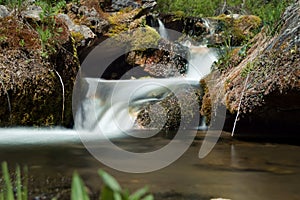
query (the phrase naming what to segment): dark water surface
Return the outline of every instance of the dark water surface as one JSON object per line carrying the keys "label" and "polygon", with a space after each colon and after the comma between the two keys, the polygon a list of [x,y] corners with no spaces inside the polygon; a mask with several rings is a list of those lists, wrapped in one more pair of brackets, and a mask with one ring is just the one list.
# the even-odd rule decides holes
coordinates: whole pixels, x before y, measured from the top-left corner
{"label": "dark water surface", "polygon": [[[32,198],[36,196],[40,199],[48,199],[52,196],[59,194],[60,199],[67,199],[69,195],[71,176],[74,170],[78,171],[90,190],[91,195],[98,193],[101,186],[101,181],[96,172],[100,168],[104,169],[115,177],[124,188],[128,188],[132,191],[146,185],[150,186],[150,191],[155,194],[156,199],[207,199],[220,197],[234,200],[238,199],[245,200],[287,199],[292,200],[300,199],[300,146],[283,144],[243,142],[231,139],[227,133],[223,133],[221,138],[211,153],[205,159],[198,159],[198,153],[203,138],[201,135],[182,157],[168,167],[155,172],[143,174],[130,174],[116,171],[105,166],[98,161],[77,141],[65,143],[47,145],[43,144],[37,145],[17,145],[8,146],[3,144],[0,148],[0,161],[7,161],[12,169],[16,164],[27,165],[29,169],[31,194]],[[133,151],[150,151],[166,144],[170,140],[159,137],[153,137],[144,142],[128,139],[119,139],[115,142]]]}

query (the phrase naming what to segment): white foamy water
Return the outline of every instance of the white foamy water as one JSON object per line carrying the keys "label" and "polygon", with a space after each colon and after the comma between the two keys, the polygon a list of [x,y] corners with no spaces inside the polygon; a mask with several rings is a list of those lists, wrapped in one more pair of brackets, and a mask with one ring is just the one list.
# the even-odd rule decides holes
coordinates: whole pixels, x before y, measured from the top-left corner
{"label": "white foamy water", "polygon": [[187,78],[195,80],[199,80],[207,75],[211,72],[211,67],[214,62],[217,61],[217,54],[214,49],[211,49],[201,45],[199,46],[195,46],[191,45],[189,46],[190,50],[190,55],[189,66],[187,74]]}
{"label": "white foamy water", "polygon": [[130,134],[128,131],[134,129],[134,125],[136,120],[137,115],[141,108],[146,103],[162,100],[167,95],[171,92],[181,87],[194,85],[193,86],[198,85],[198,81],[186,78],[155,79],[118,80],[114,81],[110,81],[101,79],[89,78],[85,78],[89,88],[83,103],[79,106],[75,122],[77,130],[102,131],[100,132],[109,137],[118,135],[121,136],[126,132]]}
{"label": "white foamy water", "polygon": [[160,19],[158,19],[159,29],[159,33],[162,38],[167,39],[168,39],[168,34],[164,24],[163,23]]}
{"label": "white foamy water", "polygon": [[82,102],[77,108],[75,123],[76,129],[82,131],[87,130],[96,135],[100,133],[110,137],[124,136],[124,134],[131,135],[130,131],[139,127],[134,127],[138,113],[142,107],[154,101],[160,101],[169,94],[180,88],[187,87],[199,87],[199,80],[210,73],[212,63],[217,60],[217,56],[213,49],[210,49],[204,46],[194,46],[190,45],[190,51],[191,57],[189,63],[189,68],[187,73],[184,77],[157,79],[152,78],[146,79],[122,80],[106,80],[98,78],[84,78],[88,88],[85,97],[79,102]]}
{"label": "white foamy water", "polygon": [[78,135],[76,131],[71,129],[57,128],[28,128],[21,127],[17,128],[0,128],[0,146],[9,145],[44,145],[64,143],[79,143],[80,141],[79,135]]}

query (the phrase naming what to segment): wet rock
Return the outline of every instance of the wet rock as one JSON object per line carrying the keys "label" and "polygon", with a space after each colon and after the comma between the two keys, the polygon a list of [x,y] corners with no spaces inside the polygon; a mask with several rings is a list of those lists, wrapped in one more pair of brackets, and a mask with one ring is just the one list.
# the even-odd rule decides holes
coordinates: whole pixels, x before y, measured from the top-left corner
{"label": "wet rock", "polygon": [[211,34],[210,33],[210,28],[214,28],[212,27],[210,27],[209,24],[208,20],[203,18],[190,17],[186,17],[184,21],[184,30],[188,35],[198,37],[205,35]]}
{"label": "wet rock", "polygon": [[127,58],[127,62],[132,65],[138,65],[143,68],[145,72],[149,73],[151,76],[156,77],[164,78],[169,77],[177,77],[181,76],[186,72],[188,64],[187,60],[189,56],[188,49],[180,44],[178,43],[173,43],[167,40],[161,39],[158,44],[158,49],[150,49],[146,51],[133,51],[128,54]]}
{"label": "wet rock", "polygon": [[225,44],[229,37],[233,46],[237,46],[241,45],[244,41],[255,36],[256,31],[261,27],[261,20],[259,17],[251,15],[239,15],[235,14],[227,15],[223,14],[219,16],[215,17],[199,18],[201,17],[186,17],[180,12],[176,14],[161,14],[160,17],[164,23],[166,28],[174,30],[185,33],[190,36],[195,40],[199,42],[205,42],[211,45]]}
{"label": "wet rock", "polygon": [[[138,127],[147,128],[158,128],[161,130],[169,131],[170,130],[177,130],[180,128],[184,129],[189,128],[195,128],[191,125],[195,126],[195,121],[198,116],[199,105],[200,95],[200,90],[192,87],[183,87],[181,88],[177,88],[174,92],[169,94],[162,100],[158,102],[148,105],[144,106],[138,114],[136,123]],[[198,120],[196,124],[198,125]]]}
{"label": "wet rock", "polygon": [[0,18],[2,18],[6,17],[10,15],[10,13],[6,6],[2,5],[0,5]]}

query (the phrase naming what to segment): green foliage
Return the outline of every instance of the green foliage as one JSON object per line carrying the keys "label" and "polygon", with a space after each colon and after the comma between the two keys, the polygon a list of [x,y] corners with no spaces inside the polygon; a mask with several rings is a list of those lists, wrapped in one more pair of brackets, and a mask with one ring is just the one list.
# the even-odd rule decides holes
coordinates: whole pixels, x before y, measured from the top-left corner
{"label": "green foliage", "polygon": [[[8,170],[8,167],[6,162],[3,162],[2,165],[2,171],[4,183],[0,190],[0,200],[15,200],[15,195],[17,200],[27,200],[28,198],[28,191],[27,187],[28,181],[27,171],[28,171],[26,167],[24,169],[24,180],[22,183],[21,171],[19,166],[16,167],[16,171],[15,184],[12,183],[10,174]],[[13,188],[16,188],[16,193],[14,196]]]}
{"label": "green foliage", "polygon": [[[98,173],[100,177],[101,177],[104,184],[101,190],[101,194],[100,199],[103,200],[152,200],[154,199],[152,195],[147,195],[148,191],[148,188],[146,187],[143,188],[138,190],[132,194],[129,193],[128,190],[123,190],[117,181],[110,175],[104,171],[99,169]],[[79,175],[75,172],[73,176],[72,185],[71,196],[71,200],[89,200],[89,199],[86,188],[84,184]]]}
{"label": "green foliage", "polygon": [[278,0],[268,1],[268,3],[264,4],[263,2],[255,0],[248,0],[246,7],[250,10],[252,14],[259,16],[260,16],[263,21],[265,26],[269,27],[270,34],[273,34],[277,32],[279,27],[278,27],[281,16],[287,6],[292,2],[294,1],[290,0]]}
{"label": "green foliage", "polygon": [[147,187],[138,190],[132,194],[130,195],[128,191],[126,190],[122,190],[121,186],[119,184],[113,177],[102,170],[97,171],[99,175],[102,179],[105,185],[102,187],[101,194],[101,199],[104,200],[152,200],[154,199],[152,195],[147,195],[148,189]]}
{"label": "green foliage", "polygon": [[25,0],[0,0],[0,5],[3,4],[1,5],[6,5],[11,8],[15,11],[20,11],[22,7],[23,1]]}
{"label": "green foliage", "polygon": [[77,173],[75,172],[73,175],[72,183],[71,196],[71,200],[89,200],[88,194],[87,193],[86,188],[83,182]]}
{"label": "green foliage", "polygon": [[25,45],[25,41],[26,40],[22,39],[19,41],[19,45],[22,47],[26,46]]}
{"label": "green foliage", "polygon": [[[11,176],[9,172],[7,163],[3,161],[2,166],[2,171],[4,183],[1,183],[4,185],[0,185],[0,200],[28,200],[28,168],[24,166],[23,174],[23,178],[21,175],[21,170],[19,166],[16,167],[16,174],[14,184],[11,180]],[[101,195],[101,200],[152,200],[154,199],[152,195],[147,195],[148,191],[147,187],[138,190],[132,194],[129,193],[128,190],[123,190],[117,181],[110,175],[103,170],[99,170],[98,173],[102,179],[104,184],[102,188]],[[71,191],[71,200],[90,200],[88,194],[87,189],[84,184],[77,172],[74,172],[72,180]],[[13,188],[17,189],[15,195],[14,193]],[[56,200],[56,198],[51,199]]]}
{"label": "green foliage", "polygon": [[246,78],[248,74],[253,71],[254,67],[254,63],[252,62],[248,62],[250,63],[246,63],[248,64],[243,68],[241,72],[241,76],[245,78],[245,76]]}
{"label": "green foliage", "polygon": [[53,20],[54,16],[58,14],[60,11],[66,7],[66,1],[62,0],[59,1],[55,0],[49,1],[51,0],[41,0],[36,2],[36,5],[40,6],[42,9],[42,11],[40,15],[42,21],[44,21]]}
{"label": "green foliage", "polygon": [[279,20],[281,15],[284,10],[293,0],[274,0],[270,1],[262,0],[245,0],[243,5],[243,0],[226,0],[226,5],[224,1],[214,0],[157,0],[158,5],[157,7],[157,11],[163,13],[172,13],[180,11],[184,12],[188,16],[209,17],[221,14],[220,12],[225,5],[225,9],[233,13],[242,14],[251,14],[259,16],[263,20],[264,24],[269,26],[273,33],[276,29],[276,26]]}
{"label": "green foliage", "polygon": [[66,1],[58,1],[54,0],[54,1],[41,0],[35,3],[42,8],[42,12],[40,13],[41,23],[42,24],[37,24],[36,29],[40,37],[41,43],[43,49],[42,53],[42,57],[48,58],[49,56],[50,55],[56,52],[55,44],[57,43],[54,38],[59,35],[62,31],[61,28],[56,27],[56,22],[55,17],[59,12],[62,9],[66,7]]}
{"label": "green foliage", "polygon": [[179,11],[181,11],[190,16],[200,16],[198,17],[207,16],[213,16],[215,13],[215,11],[218,6],[220,2],[221,1],[199,0],[158,0],[157,3],[158,3],[157,8],[159,12],[166,13],[171,13]]}
{"label": "green foliage", "polygon": [[8,38],[6,36],[0,35],[0,43],[5,42]]}

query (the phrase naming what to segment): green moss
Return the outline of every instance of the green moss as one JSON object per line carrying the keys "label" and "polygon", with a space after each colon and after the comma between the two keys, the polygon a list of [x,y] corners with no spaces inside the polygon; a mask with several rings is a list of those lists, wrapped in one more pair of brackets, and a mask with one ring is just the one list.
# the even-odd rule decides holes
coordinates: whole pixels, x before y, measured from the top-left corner
{"label": "green moss", "polygon": [[200,113],[201,115],[206,117],[206,124],[209,124],[211,120],[212,104],[209,90],[205,80],[203,79],[200,80],[200,85],[204,92],[204,94],[202,98]]}
{"label": "green moss", "polygon": [[247,63],[245,67],[242,69],[241,74],[242,77],[246,77],[251,71],[253,71],[255,63],[251,62],[248,62],[250,63]]}
{"label": "green moss", "polygon": [[71,32],[71,34],[75,41],[77,43],[82,42],[80,41],[84,40],[84,36],[79,32]]}
{"label": "green moss", "polygon": [[146,27],[139,28],[135,30],[132,34],[131,41],[130,40],[132,50],[145,50],[152,47],[157,45],[160,38],[160,36],[157,31],[153,28],[148,26],[144,26]]}
{"label": "green moss", "polygon": [[140,9],[134,9],[128,8],[115,13],[108,17],[108,20],[111,25],[111,27],[108,33],[109,38],[110,37],[113,37],[121,33],[123,33],[127,31],[129,29],[130,23],[135,16],[140,12]]}
{"label": "green moss", "polygon": [[238,46],[247,43],[258,31],[262,23],[262,21],[258,16],[250,15],[242,15],[236,18],[232,17],[234,16],[228,15],[223,14],[216,17],[214,17],[210,18],[218,21],[218,31],[224,39],[223,40],[227,39],[227,41],[230,37],[230,44],[234,46]]}

